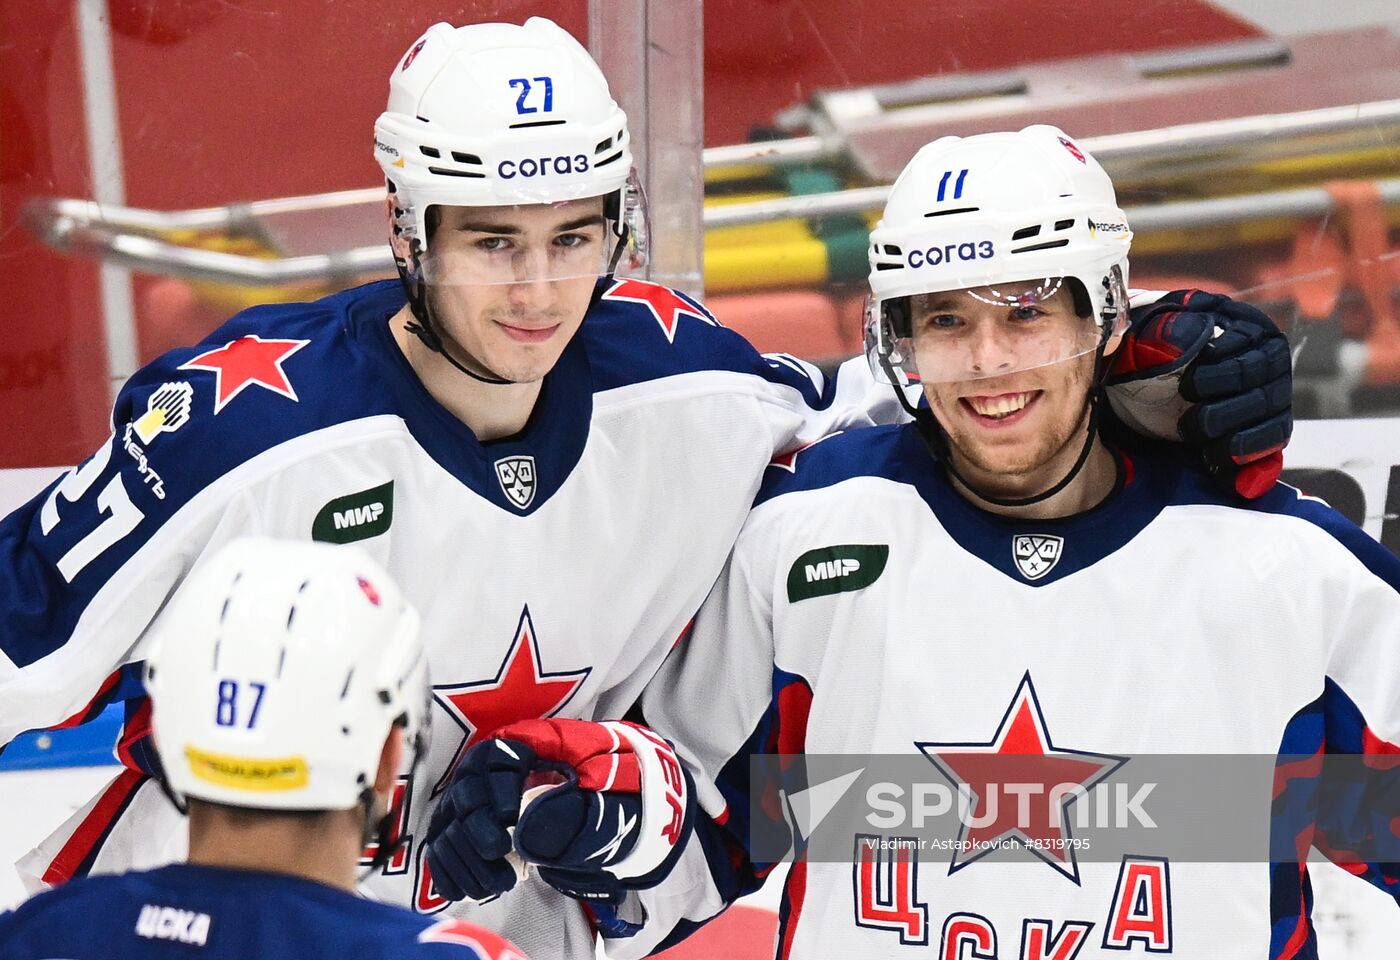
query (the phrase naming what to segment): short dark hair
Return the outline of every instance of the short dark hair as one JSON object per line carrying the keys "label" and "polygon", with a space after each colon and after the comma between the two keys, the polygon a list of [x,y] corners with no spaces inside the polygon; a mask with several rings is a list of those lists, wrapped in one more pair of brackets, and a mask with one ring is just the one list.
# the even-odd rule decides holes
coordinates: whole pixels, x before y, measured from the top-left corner
{"label": "short dark hair", "polygon": [[331,810],[272,810],[264,808],[251,808],[215,802],[188,796],[187,802],[191,813],[200,807],[225,819],[232,827],[242,829],[254,826],[271,818],[290,818],[310,824],[331,814]]}

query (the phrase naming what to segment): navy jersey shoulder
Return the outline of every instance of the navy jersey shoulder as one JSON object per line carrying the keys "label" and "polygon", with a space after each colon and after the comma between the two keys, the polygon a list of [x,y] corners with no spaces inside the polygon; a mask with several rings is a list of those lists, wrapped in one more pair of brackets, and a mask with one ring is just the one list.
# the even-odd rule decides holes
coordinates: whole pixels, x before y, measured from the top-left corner
{"label": "navy jersey shoulder", "polygon": [[1245,500],[1220,491],[1210,479],[1197,471],[1182,468],[1176,471],[1176,487],[1171,502],[1175,504],[1208,504],[1256,513],[1292,517],[1306,522],[1323,531],[1353,555],[1356,560],[1393,588],[1400,592],[1400,558],[1349,519],[1324,501],[1307,495],[1293,486],[1279,482],[1257,499]]}
{"label": "navy jersey shoulder", "polygon": [[[1016,581],[1040,588],[1091,566],[1123,547],[1165,510],[1175,506],[1208,505],[1230,510],[1295,517],[1319,528],[1335,539],[1371,572],[1400,590],[1400,560],[1332,508],[1282,483],[1256,500],[1245,500],[1219,490],[1210,477],[1173,454],[1172,449],[1136,449],[1123,457],[1118,488],[1098,506],[1070,517],[1032,520],[1005,517],[982,510],[956,492],[912,424],[860,429],[831,437],[776,462],[767,471],[755,505],[795,492],[832,487],[853,478],[871,476],[906,484],[923,499],[941,526],[961,547]],[[1027,577],[1024,564],[1016,563],[1017,550],[1027,551],[1045,541],[1055,541],[1058,559],[1048,572]]]}
{"label": "navy jersey shoulder", "polygon": [[762,355],[741,335],[722,326],[708,308],[695,298],[666,286],[630,278],[604,278],[599,282],[579,336],[586,344],[595,392],[678,375],[706,371],[722,371],[748,374],[798,389],[809,406],[820,409],[829,404],[831,398],[816,369],[784,355]]}
{"label": "navy jersey shoulder", "polygon": [[911,423],[860,428],[826,437],[806,447],[783,455],[770,464],[755,502],[755,506],[786,494],[829,487],[850,479],[867,476],[911,483],[920,472],[932,473],[933,461]]}
{"label": "navy jersey shoulder", "polygon": [[113,426],[120,434],[127,424],[137,423],[156,405],[182,402],[166,385],[172,384],[189,397],[183,420],[177,422],[167,415],[163,423],[146,427],[151,457],[181,445],[205,468],[180,471],[196,484],[284,441],[350,420],[394,411],[396,405],[380,371],[388,359],[360,330],[371,324],[383,324],[404,302],[396,284],[384,282],[355,288],[314,302],[257,306],[241,312],[193,346],[171,350],[136,373],[122,390],[113,413]]}
{"label": "navy jersey shoulder", "polygon": [[12,913],[0,915],[0,938],[7,960],[128,960],[190,952],[208,960],[241,960],[251,957],[339,960],[400,957],[445,960],[504,960],[515,955],[500,938],[455,921],[442,922],[307,880],[282,875],[180,864],[151,871],[78,879],[23,903]]}
{"label": "navy jersey shoulder", "polygon": [[[112,413],[113,436],[90,458],[0,521],[0,654],[22,668],[67,644],[87,604],[157,532],[228,474],[280,444],[352,420],[395,411],[402,403],[384,372],[394,359],[385,347],[355,336],[374,330],[392,345],[386,320],[404,302],[394,286],[374,284],[312,303],[260,307],[242,312],[197,345],[168,352],[133,375],[120,391]],[[222,510],[238,491],[232,480],[201,501],[211,513]]]}

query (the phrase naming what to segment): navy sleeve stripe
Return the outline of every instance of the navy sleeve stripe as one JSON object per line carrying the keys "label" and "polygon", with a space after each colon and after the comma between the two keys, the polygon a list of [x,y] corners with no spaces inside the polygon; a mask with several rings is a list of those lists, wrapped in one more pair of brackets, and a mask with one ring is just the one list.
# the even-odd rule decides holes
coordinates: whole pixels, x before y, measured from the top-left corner
{"label": "navy sleeve stripe", "polygon": [[1400,559],[1360,528],[1322,501],[1304,495],[1293,487],[1280,483],[1271,493],[1251,504],[1258,511],[1293,516],[1306,521],[1323,530],[1345,548],[1368,570],[1396,591],[1400,593]]}

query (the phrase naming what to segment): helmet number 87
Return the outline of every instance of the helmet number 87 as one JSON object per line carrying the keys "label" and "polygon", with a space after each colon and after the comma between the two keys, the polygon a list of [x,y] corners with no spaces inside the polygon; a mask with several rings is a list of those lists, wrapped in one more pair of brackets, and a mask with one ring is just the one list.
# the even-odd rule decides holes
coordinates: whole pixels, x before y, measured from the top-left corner
{"label": "helmet number 87", "polygon": [[[511,88],[518,88],[520,92],[515,104],[518,115],[523,115],[541,112],[546,113],[552,112],[552,78],[544,77],[510,79],[508,83]],[[530,95],[533,88],[532,83],[543,84],[542,106],[530,106],[526,104],[526,100]]]}
{"label": "helmet number 87", "polygon": [[[226,727],[238,726],[240,686],[236,681],[224,679],[219,681],[215,724]],[[247,684],[254,692],[251,710],[248,712],[246,728],[251,730],[255,726],[266,685],[259,682],[254,681]],[[247,696],[241,698],[246,702]]]}

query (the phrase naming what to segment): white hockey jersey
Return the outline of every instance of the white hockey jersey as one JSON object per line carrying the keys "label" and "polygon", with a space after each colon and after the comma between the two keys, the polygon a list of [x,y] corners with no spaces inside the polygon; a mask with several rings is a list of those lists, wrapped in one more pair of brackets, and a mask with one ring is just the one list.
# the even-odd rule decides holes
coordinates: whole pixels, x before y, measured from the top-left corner
{"label": "white hockey jersey", "polygon": [[[647,923],[609,955],[633,956],[689,928],[761,878],[765,865],[744,861],[752,824],[764,814],[750,802],[748,758],[756,753],[909,756],[935,781],[970,755],[1031,755],[1095,768],[1089,783],[1143,755],[1254,755],[1271,774],[1278,755],[1360,754],[1394,773],[1400,726],[1400,561],[1325,505],[1281,484],[1255,503],[1224,502],[1191,473],[1138,454],[1126,459],[1121,487],[1097,508],[1067,519],[1026,521],[985,514],[953,491],[912,425],[855,431],[804,450],[770,473],[718,585],[644,697],[646,719],[692,762],[702,805],[725,830],[700,831],[668,883],[644,896]],[[951,847],[895,852],[859,847],[861,831],[845,825],[845,863],[798,858],[783,893],[777,949],[780,958],[940,957],[944,960],[1074,960],[1148,955],[1211,960],[1315,957],[1306,869],[1295,862],[1187,862],[1146,846],[1110,862],[1070,851],[1037,856],[1023,838],[1069,838],[1069,833],[983,831],[981,841],[1010,840],[1007,855],[983,860]],[[1400,833],[1400,799],[1392,793],[1324,822],[1313,812],[1298,834],[1322,850],[1346,850],[1357,827]],[[1352,857],[1347,869],[1400,896],[1400,864]],[[1271,797],[1259,795],[1258,820],[1270,824]]]}
{"label": "white hockey jersey", "polygon": [[405,845],[368,887],[374,895],[428,914],[446,910],[505,934],[533,958],[592,956],[593,934],[585,910],[534,879],[487,906],[448,905],[433,890],[420,843],[436,799],[466,747],[504,723],[536,717],[616,718],[631,706],[714,583],[772,456],[837,428],[896,417],[894,396],[865,377],[843,378],[841,397],[814,367],[784,356],[763,357],[690,298],[651,283],[602,279],[582,328],[545,380],[537,408],[521,434],[482,444],[426,392],[393,340],[388,321],[405,303],[397,280],[368,285],[314,303],[254,308],[234,318],[196,347],[170,352],[131,377],[114,406],[112,441],[0,524],[0,745],[24,730],[85,720],[114,699],[128,699],[127,726],[117,751],[129,768],[21,865],[36,883],[52,884],[89,872],[154,866],[184,854],[184,823],[147,775],[156,766],[139,679],[142,639],[184,577],[224,542],[244,533],[358,543],[392,574],[421,613],[434,697],[430,751],[406,789]]}

